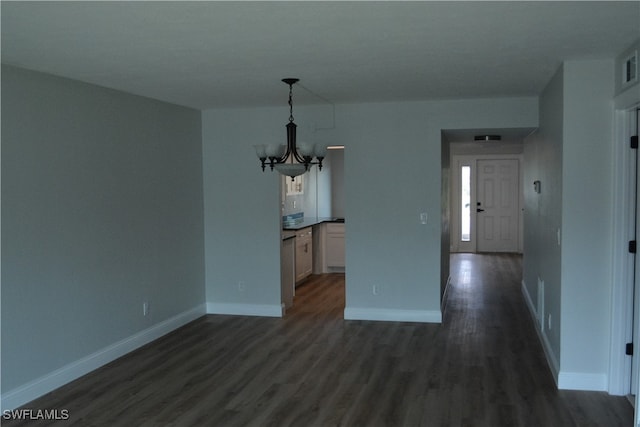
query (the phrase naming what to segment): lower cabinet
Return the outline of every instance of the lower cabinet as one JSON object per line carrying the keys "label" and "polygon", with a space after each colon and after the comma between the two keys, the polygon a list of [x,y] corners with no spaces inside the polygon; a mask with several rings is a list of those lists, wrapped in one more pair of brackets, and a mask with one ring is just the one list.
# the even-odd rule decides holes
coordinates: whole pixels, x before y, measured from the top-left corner
{"label": "lower cabinet", "polygon": [[337,222],[325,222],[316,227],[317,234],[314,238],[314,262],[313,266],[315,274],[345,272],[345,224]]}
{"label": "lower cabinet", "polygon": [[312,228],[308,227],[297,232],[295,240],[295,282],[298,284],[303,281],[312,274],[313,268],[313,235]]}
{"label": "lower cabinet", "polygon": [[326,237],[325,256],[327,268],[345,268],[345,225],[342,223],[328,223],[326,226]]}
{"label": "lower cabinet", "polygon": [[293,305],[293,299],[295,275],[295,238],[282,239],[281,246],[281,299],[286,311],[288,309]]}

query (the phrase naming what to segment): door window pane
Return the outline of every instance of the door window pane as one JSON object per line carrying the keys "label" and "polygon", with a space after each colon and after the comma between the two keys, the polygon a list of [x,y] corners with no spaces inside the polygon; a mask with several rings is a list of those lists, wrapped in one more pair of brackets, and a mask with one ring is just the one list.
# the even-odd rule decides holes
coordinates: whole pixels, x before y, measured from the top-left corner
{"label": "door window pane", "polygon": [[461,241],[470,242],[471,212],[471,181],[470,176],[471,170],[471,166],[462,166],[461,169]]}

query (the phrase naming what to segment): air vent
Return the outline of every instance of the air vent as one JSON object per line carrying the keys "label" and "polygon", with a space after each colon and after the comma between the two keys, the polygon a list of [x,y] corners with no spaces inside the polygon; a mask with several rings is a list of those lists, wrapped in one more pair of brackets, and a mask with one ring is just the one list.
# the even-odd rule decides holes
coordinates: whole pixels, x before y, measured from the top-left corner
{"label": "air vent", "polygon": [[637,51],[634,51],[630,56],[626,57],[622,66],[622,71],[623,73],[622,78],[622,82],[623,86],[629,85],[637,81],[638,77],[637,70]]}
{"label": "air vent", "polygon": [[501,140],[501,136],[499,135],[476,135],[474,138],[475,141],[499,141]]}

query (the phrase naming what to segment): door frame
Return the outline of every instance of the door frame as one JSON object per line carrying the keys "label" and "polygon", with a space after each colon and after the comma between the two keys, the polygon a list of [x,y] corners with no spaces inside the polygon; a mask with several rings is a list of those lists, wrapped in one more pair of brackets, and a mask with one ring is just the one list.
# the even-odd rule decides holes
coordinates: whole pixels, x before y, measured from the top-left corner
{"label": "door frame", "polygon": [[[477,160],[518,160],[518,173],[519,177],[518,194],[518,230],[517,235],[518,243],[517,245],[519,254],[523,252],[523,229],[524,225],[523,214],[524,198],[523,193],[523,176],[524,172],[523,163],[523,154],[457,154],[451,156],[450,197],[450,210],[451,214],[450,223],[451,236],[450,245],[450,252],[477,252],[476,225],[476,219],[477,215],[474,209],[477,204]],[[461,181],[459,171],[462,165],[470,165],[472,181],[471,190],[471,205],[472,209],[471,226],[471,231],[472,237],[470,242],[461,242],[461,210],[458,202],[461,189]]]}
{"label": "door frame", "polygon": [[[634,238],[635,230],[635,178],[634,167],[635,159],[630,154],[629,138],[635,133],[636,108],[640,108],[639,103],[629,108],[615,110],[613,159],[614,183],[612,206],[613,225],[612,256],[611,260],[612,266],[611,280],[612,286],[610,359],[608,392],[613,395],[628,395],[631,391],[632,359],[626,355],[624,350],[626,343],[634,341],[633,331],[634,271],[634,256],[628,252],[628,242]],[[640,343],[636,340],[636,348]]]}

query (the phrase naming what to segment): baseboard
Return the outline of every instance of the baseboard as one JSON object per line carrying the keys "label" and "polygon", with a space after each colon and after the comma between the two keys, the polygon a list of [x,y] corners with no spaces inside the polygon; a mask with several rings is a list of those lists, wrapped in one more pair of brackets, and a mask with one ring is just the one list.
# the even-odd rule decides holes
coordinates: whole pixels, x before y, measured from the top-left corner
{"label": "baseboard", "polygon": [[534,329],[535,329],[543,348],[547,362],[552,374],[554,380],[559,389],[559,375],[560,371],[559,366],[559,362],[551,346],[545,333],[540,331],[536,308],[528,292],[525,281],[522,279],[521,286],[521,290],[530,314],[534,324]]}
{"label": "baseboard", "polygon": [[177,315],[106,347],[96,352],[60,368],[37,379],[4,393],[0,397],[0,407],[2,411],[14,409],[64,385],[164,335],[200,317],[205,314],[205,308],[203,304],[190,310]]}
{"label": "baseboard", "polygon": [[559,380],[560,370],[559,361],[553,350],[546,334],[541,332],[536,326],[537,334],[541,340],[543,348],[547,362],[557,386],[560,388]]}
{"label": "baseboard", "polygon": [[451,280],[452,282],[451,276],[448,276],[444,291],[442,297],[441,305],[441,309],[442,317],[444,317],[444,316],[448,301],[449,289],[451,285]]}
{"label": "baseboard", "polygon": [[524,280],[521,280],[521,290],[527,306],[536,326],[536,330],[539,330],[538,323],[539,325],[539,321],[537,313],[537,309],[532,300],[530,296]]}
{"label": "baseboard", "polygon": [[565,390],[599,391],[607,391],[608,378],[606,374],[592,374],[588,373],[566,372],[560,371],[558,378],[558,388]]}
{"label": "baseboard", "polygon": [[372,308],[368,308],[346,307],[344,311],[344,320],[361,320],[384,321],[418,322],[427,323],[442,323],[442,315],[441,311],[413,310],[403,310]]}
{"label": "baseboard", "polygon": [[281,304],[267,305],[269,304],[248,304],[226,303],[207,303],[207,313],[210,314],[238,315],[251,316],[276,317],[283,317],[284,312]]}

